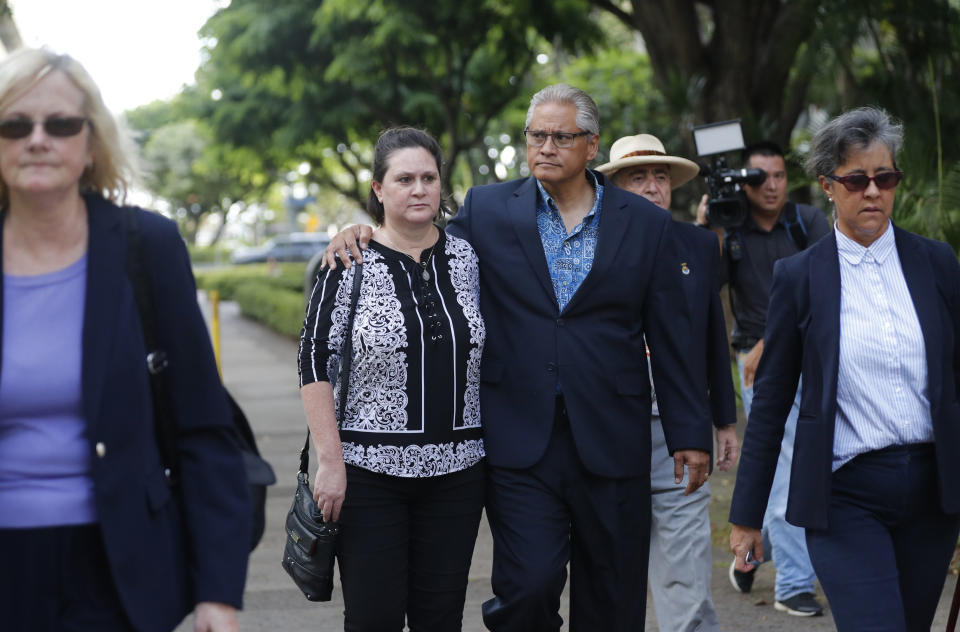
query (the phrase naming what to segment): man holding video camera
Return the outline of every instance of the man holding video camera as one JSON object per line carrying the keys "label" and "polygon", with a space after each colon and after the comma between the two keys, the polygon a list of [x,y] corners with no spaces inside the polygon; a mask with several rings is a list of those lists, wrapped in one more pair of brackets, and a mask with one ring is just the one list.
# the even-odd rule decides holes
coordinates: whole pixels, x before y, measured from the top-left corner
{"label": "man holding video camera", "polygon": [[[731,307],[735,323],[730,342],[736,351],[744,413],[749,416],[753,393],[753,379],[765,345],[763,338],[774,265],[777,260],[800,252],[830,232],[830,227],[822,211],[814,207],[787,201],[787,172],[782,150],[772,142],[758,142],[743,150],[745,168],[762,170],[767,175],[760,184],[750,184],[754,179],[744,182],[742,189],[747,209],[744,219],[733,225],[718,225],[717,217],[711,218],[706,199],[698,207],[697,224],[711,228],[720,236],[722,256],[720,271],[720,284],[729,284]],[[775,608],[797,616],[813,616],[822,614],[822,606],[814,597],[815,574],[808,556],[803,529],[786,523],[785,515],[793,450],[793,439],[800,407],[796,398],[787,420],[774,482],[763,523],[764,536],[769,539],[771,556],[776,566]],[[739,592],[750,592],[755,570],[745,574],[730,566],[730,581]]]}

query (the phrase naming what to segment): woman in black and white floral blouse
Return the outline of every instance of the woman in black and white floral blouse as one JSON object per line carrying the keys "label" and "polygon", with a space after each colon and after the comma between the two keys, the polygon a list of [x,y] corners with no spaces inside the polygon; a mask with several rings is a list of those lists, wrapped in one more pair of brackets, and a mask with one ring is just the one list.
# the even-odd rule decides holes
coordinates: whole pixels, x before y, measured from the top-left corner
{"label": "woman in black and white floral blouse", "polygon": [[338,559],[345,600],[345,630],[403,630],[405,619],[411,630],[460,630],[468,573],[482,509],[484,488],[484,455],[479,404],[480,361],[486,332],[479,312],[478,259],[469,244],[438,229],[433,222],[442,208],[439,146],[428,133],[410,128],[394,128],[382,133],[375,148],[372,188],[367,209],[379,225],[363,258],[362,280],[353,330],[353,361],[345,409],[338,429],[334,411],[335,393],[328,378],[337,371],[347,321],[354,268],[328,270],[318,278],[309,301],[299,352],[301,394],[319,464],[313,494],[323,514],[341,523]]}

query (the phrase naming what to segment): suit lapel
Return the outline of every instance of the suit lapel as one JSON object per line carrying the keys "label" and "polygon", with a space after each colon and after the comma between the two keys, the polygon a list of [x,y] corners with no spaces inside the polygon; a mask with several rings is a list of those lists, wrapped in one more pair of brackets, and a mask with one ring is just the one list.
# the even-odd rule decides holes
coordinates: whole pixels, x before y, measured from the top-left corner
{"label": "suit lapel", "polygon": [[537,194],[536,180],[531,176],[519,186],[507,201],[507,212],[522,249],[531,266],[535,276],[554,305],[558,306],[548,268],[536,218]]}
{"label": "suit lapel", "polygon": [[939,378],[941,353],[938,347],[943,339],[941,333],[937,299],[938,294],[934,272],[925,253],[919,246],[918,241],[905,231],[894,227],[894,233],[897,250],[905,280],[911,296],[923,336],[927,362],[929,391],[927,399],[931,402],[939,401],[941,385]]}
{"label": "suit lapel", "polygon": [[[836,396],[839,368],[839,351],[841,292],[841,282],[838,253],[835,234],[831,232],[815,246],[810,259],[810,284],[808,290],[811,329],[809,335],[813,336],[815,346],[822,360],[824,390],[822,402],[829,404],[829,410],[824,410],[825,421],[832,427],[836,409]],[[832,444],[832,431],[830,439]]]}
{"label": "suit lapel", "polygon": [[84,400],[84,410],[89,428],[93,426],[97,419],[104,388],[104,378],[107,374],[106,366],[111,354],[118,327],[125,282],[125,237],[122,233],[119,212],[114,206],[97,196],[85,196],[88,212],[89,236],[87,263],[86,293],[82,334],[82,388]]}
{"label": "suit lapel", "polygon": [[596,173],[598,183],[604,187],[596,249],[593,262],[590,270],[566,306],[563,312],[568,312],[577,306],[597,283],[608,276],[607,272],[613,264],[615,256],[625,235],[629,217],[626,199],[612,186],[608,185],[602,175]]}

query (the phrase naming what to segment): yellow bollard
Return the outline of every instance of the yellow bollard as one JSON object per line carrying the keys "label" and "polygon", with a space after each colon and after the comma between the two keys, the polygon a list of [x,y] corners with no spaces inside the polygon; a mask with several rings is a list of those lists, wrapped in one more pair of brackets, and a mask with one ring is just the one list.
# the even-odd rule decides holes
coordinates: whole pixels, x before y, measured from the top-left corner
{"label": "yellow bollard", "polygon": [[211,290],[209,296],[211,307],[211,334],[216,363],[218,374],[222,380],[220,343],[220,330],[219,307],[219,292],[216,290]]}

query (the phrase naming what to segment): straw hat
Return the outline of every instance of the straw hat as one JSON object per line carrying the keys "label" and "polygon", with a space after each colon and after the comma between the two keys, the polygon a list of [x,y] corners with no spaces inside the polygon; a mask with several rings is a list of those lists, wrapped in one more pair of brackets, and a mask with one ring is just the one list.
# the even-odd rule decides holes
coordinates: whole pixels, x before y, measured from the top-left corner
{"label": "straw hat", "polygon": [[699,167],[696,163],[683,158],[667,155],[661,141],[653,135],[645,134],[622,137],[612,144],[610,155],[611,161],[598,167],[597,171],[609,176],[624,168],[644,164],[666,164],[670,166],[671,188],[675,189],[696,177],[699,173]]}

